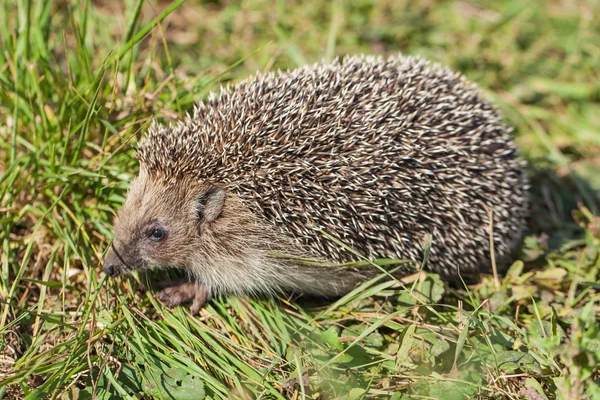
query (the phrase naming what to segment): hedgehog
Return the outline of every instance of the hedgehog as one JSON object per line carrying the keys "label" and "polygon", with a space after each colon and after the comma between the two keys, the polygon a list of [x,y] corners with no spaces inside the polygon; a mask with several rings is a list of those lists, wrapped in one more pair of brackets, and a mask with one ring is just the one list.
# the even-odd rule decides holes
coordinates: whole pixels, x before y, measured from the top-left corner
{"label": "hedgehog", "polygon": [[[114,227],[114,239],[105,257],[103,271],[113,277],[136,270],[171,267],[185,271],[186,279],[170,281],[157,297],[169,307],[191,302],[191,313],[196,314],[208,299],[218,295],[302,294],[325,297],[342,296],[362,281],[381,273],[376,266],[357,268],[356,261],[365,260],[368,266],[376,259],[409,260],[419,265],[426,257],[424,268],[450,281],[490,271],[492,264],[503,271],[516,256],[526,228],[528,184],[523,161],[497,109],[485,100],[476,85],[449,69],[417,57],[398,55],[389,57],[355,56],[304,66],[294,70],[263,73],[212,94],[181,121],[166,126],[154,123],[138,144],[139,174],[133,181]],[[395,269],[392,277],[401,277],[414,272],[406,263]]]}

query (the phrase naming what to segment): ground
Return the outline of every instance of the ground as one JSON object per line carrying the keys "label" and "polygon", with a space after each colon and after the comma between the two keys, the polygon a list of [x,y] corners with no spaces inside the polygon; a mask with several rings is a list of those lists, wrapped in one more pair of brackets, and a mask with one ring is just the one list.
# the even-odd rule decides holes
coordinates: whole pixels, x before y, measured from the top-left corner
{"label": "ground", "polygon": [[[406,1],[402,0],[226,1],[66,1],[43,2],[3,0],[0,9],[0,398],[116,399],[281,398],[332,398],[525,399],[600,399],[599,257],[600,239],[600,3],[593,0]],[[137,169],[134,145],[151,120],[173,121],[222,84],[246,77],[257,71],[288,68],[349,53],[390,54],[417,54],[447,65],[477,82],[514,128],[514,137],[530,167],[532,214],[520,257],[497,285],[490,276],[477,285],[449,287],[432,274],[403,288],[371,281],[338,301],[323,304],[300,299],[254,299],[230,297],[214,300],[195,318],[185,308],[167,309],[155,300],[144,276],[108,280],[101,271],[102,257],[111,239],[111,222]]]}

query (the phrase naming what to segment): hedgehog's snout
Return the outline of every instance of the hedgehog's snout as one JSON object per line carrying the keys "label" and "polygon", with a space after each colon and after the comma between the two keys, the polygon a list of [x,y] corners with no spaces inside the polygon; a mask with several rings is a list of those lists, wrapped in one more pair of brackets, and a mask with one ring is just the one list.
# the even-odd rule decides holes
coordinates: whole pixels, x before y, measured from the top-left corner
{"label": "hedgehog's snout", "polygon": [[121,274],[125,270],[125,265],[112,246],[110,247],[104,259],[103,271],[109,276],[115,277]]}

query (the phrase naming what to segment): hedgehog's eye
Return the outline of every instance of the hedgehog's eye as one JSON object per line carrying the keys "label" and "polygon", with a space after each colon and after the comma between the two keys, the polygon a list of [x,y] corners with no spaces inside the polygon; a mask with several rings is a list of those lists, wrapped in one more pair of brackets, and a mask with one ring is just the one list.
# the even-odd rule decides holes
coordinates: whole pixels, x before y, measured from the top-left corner
{"label": "hedgehog's eye", "polygon": [[165,236],[165,232],[163,229],[154,227],[156,228],[154,228],[152,229],[149,236],[153,241],[161,241]]}

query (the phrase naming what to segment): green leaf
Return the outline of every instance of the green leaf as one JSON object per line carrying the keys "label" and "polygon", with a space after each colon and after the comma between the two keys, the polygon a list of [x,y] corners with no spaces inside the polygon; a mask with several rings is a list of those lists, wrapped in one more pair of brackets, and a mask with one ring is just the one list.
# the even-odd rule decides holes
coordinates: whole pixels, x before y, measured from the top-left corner
{"label": "green leaf", "polygon": [[79,392],[77,399],[80,400],[116,400],[120,397],[114,395],[108,391],[104,388],[99,386],[94,390],[94,387],[88,386]]}
{"label": "green leaf", "polygon": [[166,399],[179,400],[198,400],[203,399],[205,395],[204,384],[201,378],[191,374],[182,369],[176,368],[169,368],[166,372],[162,373],[155,372],[156,379],[147,376],[147,380],[144,384],[143,389],[146,394]]}
{"label": "green leaf", "polygon": [[457,340],[454,357],[453,365],[453,369],[457,368],[457,363],[460,355],[462,351],[467,338],[469,332],[470,320],[467,320],[465,324],[464,324]]}
{"label": "green leaf", "polygon": [[530,388],[535,391],[541,396],[542,396],[547,399],[546,395],[540,383],[536,379],[532,377],[528,377],[525,381],[525,387]]}
{"label": "green leaf", "polygon": [[594,381],[589,380],[586,384],[585,392],[589,398],[589,400],[600,400],[600,380]]}
{"label": "green leaf", "polygon": [[354,388],[350,390],[348,394],[348,400],[354,400],[363,398],[363,396],[366,392],[366,390],[361,388]]}
{"label": "green leaf", "polygon": [[[366,324],[355,324],[351,326],[346,328],[341,332],[340,337],[344,338],[345,337],[354,339],[359,336],[363,333],[365,329],[370,327]],[[384,339],[382,334],[377,331],[375,331],[365,337],[364,338],[362,343],[366,346],[377,348],[381,348],[384,344]]]}
{"label": "green leaf", "polygon": [[334,327],[331,327],[326,330],[321,332],[320,336],[326,343],[334,347],[338,350],[343,350],[343,347],[339,340],[339,337],[337,331]]}
{"label": "green leaf", "polygon": [[511,266],[508,270],[506,274],[507,279],[509,277],[516,280],[520,277],[524,269],[524,265],[523,261],[519,260],[516,260]]}
{"label": "green leaf", "polygon": [[412,361],[409,356],[410,351],[413,347],[415,343],[415,340],[413,336],[416,328],[416,324],[410,324],[404,331],[400,340],[400,347],[397,353],[396,358],[396,362],[397,368],[404,364],[412,365]]}
{"label": "green leaf", "polygon": [[[34,283],[51,288],[61,288],[63,287],[63,283],[58,281],[44,281],[35,279],[27,278],[21,278],[21,281],[31,282]],[[66,287],[70,290],[75,289],[71,286]]]}
{"label": "green leaf", "polygon": [[441,299],[445,291],[444,288],[444,283],[438,274],[430,274],[428,273],[422,282],[418,282],[414,285],[415,289],[411,291],[402,291],[398,297],[399,308],[407,307],[425,303],[426,304],[431,304],[438,303]]}
{"label": "green leaf", "polygon": [[488,356],[487,363],[494,364],[501,370],[508,373],[513,373],[517,371],[521,371],[538,375],[543,374],[540,366],[533,356],[527,353],[509,350],[505,350],[496,352],[495,356],[493,355]]}
{"label": "green leaf", "polygon": [[418,384],[415,388],[416,394],[423,396],[429,399],[446,400],[469,400],[474,389],[468,390],[468,386],[453,382],[440,380],[436,382],[425,382]]}
{"label": "green leaf", "polygon": [[46,399],[48,395],[49,394],[39,389],[35,389],[26,396],[24,400],[38,400]]}
{"label": "green leaf", "polygon": [[430,331],[421,328],[417,330],[416,336],[422,339],[425,346],[425,357],[431,364],[435,364],[437,362],[436,358],[442,354],[450,349],[450,345],[449,341],[445,340],[438,335]]}

